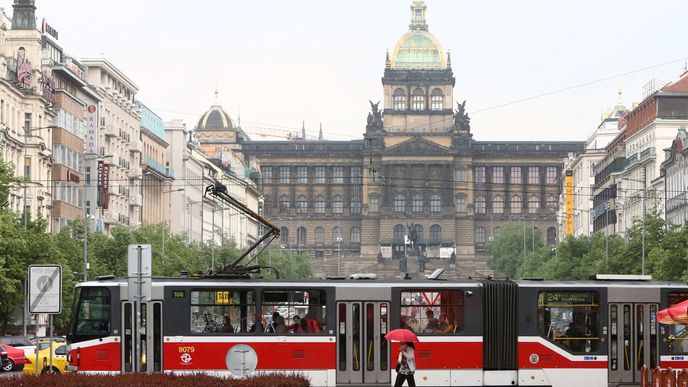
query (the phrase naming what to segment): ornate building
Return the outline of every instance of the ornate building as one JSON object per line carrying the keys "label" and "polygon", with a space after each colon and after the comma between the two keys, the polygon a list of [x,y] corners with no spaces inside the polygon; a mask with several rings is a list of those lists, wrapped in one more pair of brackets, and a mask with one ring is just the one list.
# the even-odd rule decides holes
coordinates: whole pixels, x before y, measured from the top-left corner
{"label": "ornate building", "polygon": [[350,141],[308,141],[304,138],[287,141],[252,141],[236,126],[222,131],[211,128],[214,112],[206,113],[195,130],[200,143],[241,151],[245,163],[257,159],[261,165],[265,215],[281,228],[281,245],[286,248],[311,252],[322,274],[346,273],[371,269],[383,275],[399,275],[399,262],[394,259],[405,257],[405,238],[410,228],[414,229],[423,256],[428,258],[429,266],[455,267],[454,275],[490,275],[484,262],[485,243],[507,222],[525,222],[539,231],[545,243],[555,243],[562,158],[584,151],[584,142],[483,142],[474,140],[464,102],[454,106],[453,96],[455,83],[450,57],[429,30],[426,21],[426,6],[422,0],[413,0],[411,25],[387,57],[382,81],[384,97],[381,105],[372,102],[363,139]]}

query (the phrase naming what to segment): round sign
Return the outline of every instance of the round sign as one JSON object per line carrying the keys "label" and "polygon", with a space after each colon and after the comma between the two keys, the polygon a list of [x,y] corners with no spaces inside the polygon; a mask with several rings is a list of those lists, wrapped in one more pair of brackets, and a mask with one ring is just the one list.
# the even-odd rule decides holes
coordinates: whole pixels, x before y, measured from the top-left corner
{"label": "round sign", "polygon": [[539,356],[536,354],[531,354],[529,358],[529,360],[531,363],[532,364],[537,364],[539,361]]}
{"label": "round sign", "polygon": [[89,113],[95,113],[96,111],[96,107],[93,105],[89,105],[88,108],[87,107]]}
{"label": "round sign", "polygon": [[51,290],[53,285],[53,281],[51,277],[46,275],[39,277],[37,281],[37,285],[38,287],[41,292],[47,292]]}
{"label": "round sign", "polygon": [[248,345],[242,344],[238,344],[229,349],[226,355],[226,365],[228,370],[234,375],[238,377],[242,377],[251,374],[256,368],[258,360],[257,354],[253,348]]}

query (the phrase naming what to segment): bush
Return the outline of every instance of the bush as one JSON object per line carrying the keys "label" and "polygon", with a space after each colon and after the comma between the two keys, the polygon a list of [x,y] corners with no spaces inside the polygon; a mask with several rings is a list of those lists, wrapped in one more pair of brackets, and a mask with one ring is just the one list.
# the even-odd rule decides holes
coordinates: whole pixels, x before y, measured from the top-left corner
{"label": "bush", "polygon": [[202,374],[180,376],[167,374],[136,374],[114,375],[95,375],[73,374],[56,375],[48,374],[37,377],[29,376],[14,376],[6,379],[9,385],[33,387],[64,386],[84,386],[113,387],[117,386],[136,387],[159,385],[178,387],[214,386],[233,387],[303,387],[311,386],[308,378],[300,374],[278,373],[280,374],[260,374],[240,379],[214,377]]}

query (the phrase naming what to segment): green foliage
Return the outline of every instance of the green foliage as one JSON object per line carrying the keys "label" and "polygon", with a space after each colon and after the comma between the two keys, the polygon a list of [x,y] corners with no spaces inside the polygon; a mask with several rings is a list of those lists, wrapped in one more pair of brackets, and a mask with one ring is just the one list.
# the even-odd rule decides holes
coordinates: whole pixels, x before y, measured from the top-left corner
{"label": "green foliage", "polygon": [[[313,274],[313,270],[310,257],[307,253],[294,254],[287,250],[283,250],[276,247],[271,247],[262,252],[258,257],[258,263],[262,266],[273,267],[278,271],[281,279],[303,279],[312,278]],[[274,270],[263,269],[261,273],[264,278],[276,278]]]}
{"label": "green foliage", "polygon": [[636,219],[628,231],[626,240],[614,235],[605,236],[601,232],[590,236],[568,237],[556,246],[543,246],[537,243],[533,249],[528,243],[528,228],[526,224],[526,254],[523,253],[523,224],[513,224],[503,228],[499,235],[489,242],[487,248],[489,254],[488,265],[495,270],[512,278],[539,278],[555,280],[583,280],[600,273],[619,274],[641,274],[643,244],[645,253],[645,274],[651,274],[654,280],[688,280],[688,226],[680,227],[666,224],[656,211],[652,210],[646,215],[645,220]]}
{"label": "green foliage", "polygon": [[8,205],[9,194],[12,188],[16,187],[16,185],[20,183],[21,179],[14,176],[14,165],[4,162],[4,158],[2,153],[0,153],[0,209],[6,209]]}

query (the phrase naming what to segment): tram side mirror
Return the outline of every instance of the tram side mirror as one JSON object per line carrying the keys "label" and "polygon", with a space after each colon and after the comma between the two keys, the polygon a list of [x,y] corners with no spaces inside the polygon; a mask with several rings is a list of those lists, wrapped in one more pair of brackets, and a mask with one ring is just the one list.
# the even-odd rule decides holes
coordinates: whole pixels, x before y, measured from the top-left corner
{"label": "tram side mirror", "polygon": [[465,291],[465,295],[468,296],[472,296],[473,294],[473,292],[471,291]]}

